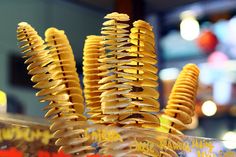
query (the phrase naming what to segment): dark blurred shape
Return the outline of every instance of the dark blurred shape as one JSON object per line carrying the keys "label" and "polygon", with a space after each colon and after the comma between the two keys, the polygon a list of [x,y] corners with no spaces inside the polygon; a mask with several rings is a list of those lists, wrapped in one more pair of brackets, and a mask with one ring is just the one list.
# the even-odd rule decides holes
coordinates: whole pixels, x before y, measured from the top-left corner
{"label": "dark blurred shape", "polygon": [[228,20],[231,18],[230,12],[229,11],[225,11],[225,12],[216,13],[212,15],[209,17],[212,22],[216,22],[223,19]]}
{"label": "dark blurred shape", "polygon": [[65,1],[73,3],[83,7],[91,9],[102,12],[111,12],[113,9],[115,0],[63,0]]}
{"label": "dark blurred shape", "polygon": [[32,89],[33,84],[30,80],[30,76],[27,73],[27,67],[24,63],[24,59],[14,53],[10,53],[8,62],[9,70],[9,84],[12,86],[16,86],[25,88],[29,88]]}
{"label": "dark blurred shape", "polygon": [[188,4],[194,4],[195,2],[199,2],[199,0],[145,0],[146,4],[147,2],[147,6],[149,13],[150,11],[161,12],[168,12],[172,11],[177,8],[184,6]]}
{"label": "dark blurred shape", "polygon": [[11,113],[15,113],[22,114],[24,113],[24,110],[22,102],[17,98],[17,96],[11,94],[7,94],[7,112]]}
{"label": "dark blurred shape", "polygon": [[[168,2],[172,4],[172,9],[166,9],[164,10],[166,14],[162,17],[164,18],[163,23],[164,26],[169,26],[167,25],[178,23],[180,14],[185,11],[191,10],[192,11],[196,14],[195,15],[198,19],[201,18],[208,16],[213,20],[222,19],[227,18],[228,14],[229,16],[228,12],[233,11],[235,11],[236,7],[236,1],[234,0],[204,0],[206,1],[200,0],[202,1],[196,0],[189,0],[190,1],[182,0],[174,1]],[[183,2],[181,6],[181,4],[180,1],[185,1],[185,6]],[[166,0],[164,2],[166,3],[170,0]],[[162,4],[162,8],[164,9],[164,7]],[[149,0],[147,1],[151,1],[153,0]],[[195,1],[195,3],[190,3],[193,2],[194,2]],[[177,3],[176,4],[176,5],[173,4]],[[215,17],[212,16],[215,15]]]}
{"label": "dark blurred shape", "polygon": [[76,66],[78,75],[79,74],[80,83],[82,90],[84,88],[83,81],[83,77],[82,64],[79,60],[76,60]]}
{"label": "dark blurred shape", "polygon": [[231,107],[230,110],[230,114],[235,117],[236,117],[236,106],[235,105]]}
{"label": "dark blurred shape", "polygon": [[115,6],[114,11],[121,13],[129,14],[131,23],[136,20],[141,19],[145,20],[144,19],[144,17],[145,9],[144,11],[145,5],[144,0],[116,0],[115,2]]}

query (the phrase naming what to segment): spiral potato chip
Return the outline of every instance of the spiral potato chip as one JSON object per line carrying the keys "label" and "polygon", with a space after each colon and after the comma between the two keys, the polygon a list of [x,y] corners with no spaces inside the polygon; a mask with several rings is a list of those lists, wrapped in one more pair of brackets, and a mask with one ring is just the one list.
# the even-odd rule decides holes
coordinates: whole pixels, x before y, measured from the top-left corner
{"label": "spiral potato chip", "polygon": [[25,22],[19,24],[17,30],[17,38],[20,43],[20,47],[26,59],[25,64],[28,64],[27,71],[28,69],[30,75],[33,75],[31,79],[35,84],[33,88],[41,89],[36,95],[41,97],[40,102],[48,101],[49,105],[44,108],[49,111],[45,115],[52,123],[50,128],[54,133],[54,137],[58,138],[55,144],[59,146],[65,153],[78,154],[81,156],[85,156],[92,153],[94,148],[90,146],[88,139],[83,136],[87,118],[83,116],[84,108],[82,93],[78,76],[75,65],[73,53],[67,38],[63,31],[58,30],[55,28],[49,28],[45,33],[47,43],[45,43],[33,28]]}
{"label": "spiral potato chip", "polygon": [[102,85],[99,89],[103,91],[101,95],[101,107],[102,111],[106,116],[103,118],[104,122],[108,123],[112,121],[112,123],[118,123],[117,118],[110,118],[115,116],[108,116],[111,115],[117,115],[128,112],[132,112],[134,110],[127,108],[130,106],[131,98],[126,97],[123,95],[128,93],[132,90],[130,85],[124,83],[133,80],[125,79],[117,73],[125,73],[122,68],[129,62],[129,54],[127,50],[129,49],[129,41],[128,43],[129,36],[127,28],[130,26],[124,22],[129,21],[129,16],[125,14],[120,14],[115,12],[105,16],[106,19],[109,19],[103,23],[103,27],[100,34],[104,35],[103,40],[101,43],[104,44],[104,49],[107,53],[98,60],[102,63],[99,69],[105,71],[99,75],[104,77],[98,82]]}
{"label": "spiral potato chip", "polygon": [[194,114],[195,104],[195,100],[197,92],[198,82],[199,71],[198,67],[194,64],[186,64],[183,69],[179,75],[173,87],[166,106],[164,113],[160,118],[165,119],[165,123],[161,123],[161,127],[165,128],[166,132],[168,133],[183,134],[179,131],[185,129],[187,124],[190,124],[192,121],[192,117]]}
{"label": "spiral potato chip", "polygon": [[[180,131],[186,129],[187,124],[190,124],[192,120],[192,116],[194,115],[195,104],[194,103],[196,95],[198,84],[198,79],[199,71],[198,67],[194,64],[186,64],[183,69],[179,75],[173,87],[163,114],[160,115],[160,127],[157,127],[157,130],[161,132],[174,134],[176,135],[180,135],[184,134]],[[161,157],[169,156],[173,156],[176,153],[170,149],[169,149],[162,151]],[[179,139],[181,140],[176,140],[180,142],[183,140]],[[169,140],[168,138],[165,140]]]}
{"label": "spiral potato chip", "polygon": [[[101,95],[101,107],[102,111],[106,116],[102,119],[108,122],[111,117],[111,123],[116,123],[122,126],[125,125],[137,123],[137,125],[144,124],[147,122],[147,125],[151,123],[156,126],[160,123],[157,116],[151,114],[151,112],[159,112],[159,104],[157,100],[160,94],[156,90],[157,85],[158,87],[156,72],[157,74],[157,69],[155,65],[157,63],[155,51],[155,46],[154,35],[152,31],[152,27],[146,22],[140,20],[135,22],[130,34],[128,30],[126,29],[129,25],[123,22],[130,20],[127,15],[114,12],[104,17],[110,20],[103,23],[103,27],[101,32],[104,36],[104,40],[100,43],[104,44],[104,49],[107,53],[100,58],[99,61],[103,63],[98,69],[105,71],[99,74],[99,76],[105,76],[98,82],[102,85],[98,88],[103,91]],[[119,117],[128,114],[127,118],[119,122]],[[153,118],[148,120],[145,114],[149,114],[153,116]],[[136,115],[135,119],[131,115]],[[154,122],[150,121],[154,120]]]}
{"label": "spiral potato chip", "polygon": [[[100,96],[102,91],[98,89],[101,86],[97,83],[102,79],[102,76],[97,75],[103,71],[97,68],[102,65],[99,61],[100,56],[104,55],[105,51],[104,53],[103,45],[101,44],[102,38],[101,36],[89,35],[91,36],[87,36],[87,38],[85,41],[83,52],[83,68],[84,80],[83,78],[84,86],[84,94],[87,107],[89,111],[87,112],[90,117],[89,119],[93,122],[96,123],[102,123],[101,119],[103,115],[101,108]],[[93,99],[97,99],[99,101],[97,101]]]}
{"label": "spiral potato chip", "polygon": [[[131,104],[133,105],[129,108],[133,108],[134,112],[128,114],[125,119],[120,122],[122,124],[136,124],[142,127],[147,126],[146,124],[152,124],[154,128],[154,126],[159,126],[159,121],[158,116],[151,114],[159,111],[159,102],[156,100],[159,98],[159,94],[156,89],[158,85],[157,81],[157,77],[145,77],[146,73],[151,74],[155,76],[157,72],[157,68],[154,66],[157,62],[155,52],[155,47],[154,34],[152,31],[152,27],[147,22],[140,20],[133,22],[133,28],[131,28],[130,39],[130,43],[132,44],[132,48],[129,49],[130,58],[129,59],[130,63],[127,63],[125,67],[120,67],[126,72],[126,76],[121,74],[124,78],[133,80],[125,83],[126,84],[132,86],[132,90],[128,93],[124,95],[127,97],[132,99]],[[144,54],[143,51],[147,51]],[[120,116],[123,117],[123,115]]]}

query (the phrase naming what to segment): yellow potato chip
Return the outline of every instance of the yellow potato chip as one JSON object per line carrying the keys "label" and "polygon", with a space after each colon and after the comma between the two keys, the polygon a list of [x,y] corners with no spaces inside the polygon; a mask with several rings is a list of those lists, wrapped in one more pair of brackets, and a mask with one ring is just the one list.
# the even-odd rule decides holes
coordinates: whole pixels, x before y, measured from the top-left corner
{"label": "yellow potato chip", "polygon": [[115,122],[118,118],[119,116],[118,115],[114,115],[110,114],[111,115],[104,115],[103,119],[102,117],[101,119],[105,122]]}
{"label": "yellow potato chip", "polygon": [[136,81],[134,81],[126,83],[126,84],[131,85],[135,87],[153,87],[154,88],[158,86],[158,85],[157,81],[151,80],[143,80],[139,81],[134,82]]}
{"label": "yellow potato chip", "polygon": [[169,105],[165,108],[170,109],[179,109],[187,113],[191,116],[195,115],[194,114],[194,111],[190,108],[186,106],[177,104],[171,104]]}
{"label": "yellow potato chip", "polygon": [[148,42],[152,45],[153,45],[154,47],[155,43],[153,39],[154,38],[150,36],[142,33],[140,32],[133,32],[135,33],[130,33],[130,38],[133,39],[140,39],[144,41]]}
{"label": "yellow potato chip", "polygon": [[101,95],[101,97],[106,97],[116,95],[122,95],[127,94],[132,90],[128,88],[126,89],[119,90],[115,89],[112,89],[104,91]]}
{"label": "yellow potato chip", "polygon": [[146,21],[140,20],[138,20],[133,23],[134,26],[139,28],[140,27],[147,28],[145,29],[152,30],[152,26],[148,23]]}
{"label": "yellow potato chip", "polygon": [[128,106],[130,101],[128,100],[124,101],[118,101],[104,102],[101,103],[103,109],[104,108],[109,109],[113,109],[127,107]]}
{"label": "yellow potato chip", "polygon": [[131,27],[131,33],[135,33],[140,32],[144,34],[146,34],[152,37],[153,38],[154,38],[154,34],[153,31],[145,28],[140,27],[138,28],[133,27],[132,29]]}
{"label": "yellow potato chip", "polygon": [[162,118],[163,118],[174,123],[173,126],[175,128],[179,130],[187,129],[186,128],[186,124],[183,123],[183,122],[176,118],[171,117],[165,114],[162,114]]}
{"label": "yellow potato chip", "polygon": [[157,109],[157,107],[147,106],[143,106],[145,107],[141,107],[140,110],[140,111],[145,112],[149,112],[154,113],[159,111],[160,110],[159,106]]}
{"label": "yellow potato chip", "polygon": [[197,94],[198,80],[199,71],[196,65],[194,64],[188,64],[184,66],[175,83],[168,100],[167,105],[164,111],[165,114],[162,115],[162,118],[166,119],[167,122],[160,123],[170,132],[171,132],[179,134],[182,133],[177,131],[180,130],[186,129],[186,125],[191,123],[192,121],[192,117],[194,114],[196,94]]}
{"label": "yellow potato chip", "polygon": [[129,16],[127,14],[123,14],[115,12],[111,12],[113,13],[108,14],[103,18],[108,19],[114,19],[115,22],[115,20],[118,21],[128,21],[129,20]]}
{"label": "yellow potato chip", "polygon": [[155,90],[157,89],[147,87],[143,87],[143,91],[141,92],[132,92],[125,94],[126,96],[131,97],[141,97],[148,98],[150,97],[155,99],[159,98],[159,93]]}
{"label": "yellow potato chip", "polygon": [[121,114],[129,112],[135,112],[135,109],[129,108],[131,109],[124,108],[126,109],[110,109],[102,108],[103,113],[106,114],[116,114],[114,115],[119,114]]}
{"label": "yellow potato chip", "polygon": [[152,44],[145,40],[144,41],[136,39],[130,39],[130,43],[135,44],[133,45],[138,45],[140,47],[145,47],[145,49],[149,50],[154,51],[155,48],[153,44],[152,46]]}
{"label": "yellow potato chip", "polygon": [[152,107],[159,108],[160,106],[159,102],[157,101],[155,100],[157,99],[149,98],[143,98],[140,100],[133,100],[131,103],[137,106],[142,107]]}

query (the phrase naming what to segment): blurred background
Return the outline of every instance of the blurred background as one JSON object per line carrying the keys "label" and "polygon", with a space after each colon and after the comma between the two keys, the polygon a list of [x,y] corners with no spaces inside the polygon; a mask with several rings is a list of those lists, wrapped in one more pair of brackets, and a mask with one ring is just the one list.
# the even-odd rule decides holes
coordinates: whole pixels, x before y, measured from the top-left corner
{"label": "blurred background", "polygon": [[179,0],[175,1],[171,0],[49,0],[0,0],[0,17],[1,21],[0,38],[0,90],[4,91],[7,96],[8,112],[16,113],[20,113],[32,116],[43,116],[42,109],[45,104],[39,103],[35,96],[36,90],[34,90],[26,71],[26,67],[23,63],[22,56],[19,51],[16,39],[16,29],[19,22],[24,21],[30,23],[44,38],[44,31],[49,27],[55,27],[65,30],[73,49],[76,58],[78,71],[82,78],[82,56],[83,44],[86,36],[92,34],[99,35],[102,24],[104,21],[103,17],[108,13],[114,11],[126,13],[130,16],[131,22],[138,19],[143,19],[149,22],[153,26],[156,37],[156,44],[158,56],[158,62],[160,89],[161,96],[160,101],[163,107],[168,97],[173,84],[183,66],[187,63],[196,63],[200,68],[201,72],[199,82],[199,88],[196,103],[196,114],[193,119],[193,123],[189,126],[190,130],[184,133],[189,135],[210,137],[215,138],[235,138],[236,134],[236,25],[236,0]]}

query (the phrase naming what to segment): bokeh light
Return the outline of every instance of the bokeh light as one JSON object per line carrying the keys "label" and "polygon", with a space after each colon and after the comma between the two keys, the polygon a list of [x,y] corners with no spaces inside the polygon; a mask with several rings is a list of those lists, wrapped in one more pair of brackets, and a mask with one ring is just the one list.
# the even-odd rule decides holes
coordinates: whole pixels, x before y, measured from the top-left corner
{"label": "bokeh light", "polygon": [[179,73],[179,70],[176,68],[167,68],[160,71],[160,79],[163,80],[174,80],[178,77]]}
{"label": "bokeh light", "polygon": [[183,39],[188,40],[193,40],[197,38],[199,36],[200,32],[200,27],[198,22],[194,16],[188,15],[189,16],[184,16],[180,24],[180,33]]}
{"label": "bokeh light", "polygon": [[236,139],[236,132],[229,131],[224,134],[222,139],[226,141],[223,141],[224,146],[229,149],[236,149],[236,141],[235,143]]}
{"label": "bokeh light", "polygon": [[202,109],[203,114],[207,116],[211,116],[215,115],[215,114],[217,111],[217,107],[215,103],[213,101],[209,100],[207,102],[206,100],[203,104],[201,109]]}
{"label": "bokeh light", "polygon": [[229,60],[228,56],[222,52],[218,51],[217,51],[213,52],[213,53],[209,55],[208,59],[207,59],[209,63],[213,64],[217,66],[218,64],[218,66],[222,66],[222,62],[223,63]]}

